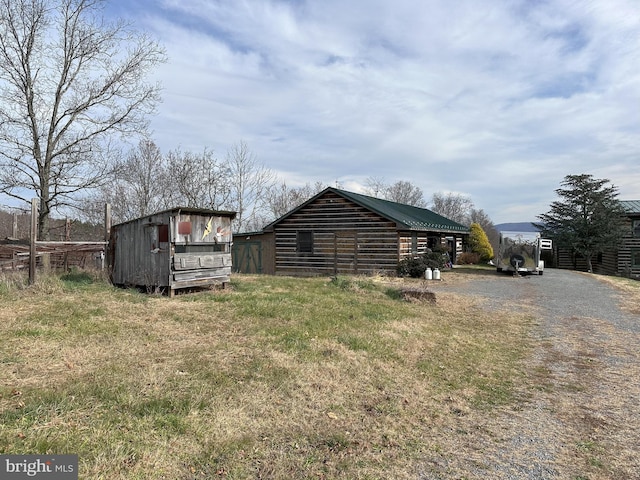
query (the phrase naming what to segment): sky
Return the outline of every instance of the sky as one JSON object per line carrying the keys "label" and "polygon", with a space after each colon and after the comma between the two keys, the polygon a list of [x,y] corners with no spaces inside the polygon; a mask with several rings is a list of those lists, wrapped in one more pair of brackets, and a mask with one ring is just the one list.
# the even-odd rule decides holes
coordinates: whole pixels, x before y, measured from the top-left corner
{"label": "sky", "polygon": [[496,223],[534,221],[537,215],[547,212],[565,175],[586,173],[612,181],[623,200],[640,200],[640,4],[639,0],[353,0],[108,0],[107,15],[124,17],[156,38],[166,49],[168,61],[153,72],[153,78],[161,82],[163,100],[151,122],[152,138],[164,153],[173,149],[200,151],[209,147],[222,159],[233,145],[244,140],[258,161],[292,187],[318,181],[362,194],[368,178],[382,179],[389,184],[404,180],[421,188],[427,202],[435,192],[466,195]]}

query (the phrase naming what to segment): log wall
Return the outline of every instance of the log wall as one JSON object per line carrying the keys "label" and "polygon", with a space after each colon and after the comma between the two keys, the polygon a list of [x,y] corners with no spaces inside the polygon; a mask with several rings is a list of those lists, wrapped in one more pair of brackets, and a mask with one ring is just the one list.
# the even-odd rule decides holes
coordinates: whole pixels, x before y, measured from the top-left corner
{"label": "log wall", "polygon": [[[395,274],[399,256],[398,235],[395,224],[368,210],[332,193],[328,193],[282,220],[274,226],[275,242],[275,266],[277,274],[290,274],[297,275],[372,274],[378,273]],[[298,232],[313,232],[313,251],[306,253],[299,252],[297,246]]]}

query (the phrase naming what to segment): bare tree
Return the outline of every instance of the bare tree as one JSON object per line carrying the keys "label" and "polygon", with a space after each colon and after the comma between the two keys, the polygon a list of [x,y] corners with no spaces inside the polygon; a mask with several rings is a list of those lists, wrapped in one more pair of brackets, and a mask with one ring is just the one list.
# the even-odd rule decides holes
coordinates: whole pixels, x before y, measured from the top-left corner
{"label": "bare tree", "polygon": [[212,151],[205,148],[202,154],[195,154],[191,152],[183,152],[179,150],[170,151],[166,157],[167,164],[162,183],[165,188],[163,199],[165,208],[172,208],[179,206],[197,208],[220,209],[229,203],[230,195],[230,171],[228,167],[216,159]]}
{"label": "bare tree", "polygon": [[387,200],[423,208],[427,206],[423,194],[422,189],[408,181],[399,181],[390,185],[385,183],[384,179],[377,177],[368,177],[365,183],[365,194]]}
{"label": "bare tree", "polygon": [[479,224],[485,233],[494,250],[497,251],[499,244],[499,233],[490,217],[481,209],[470,208],[468,220],[470,224],[475,223]]}
{"label": "bare tree", "polygon": [[426,202],[424,199],[422,189],[407,181],[399,181],[387,187],[385,194],[386,199],[395,202],[418,207],[426,207]]}
{"label": "bare tree", "polygon": [[365,181],[365,185],[364,194],[371,196],[378,198],[384,198],[388,186],[383,178],[379,177],[368,177]]}
{"label": "bare tree", "polygon": [[303,203],[326,188],[322,182],[317,182],[313,185],[308,183],[303,186],[297,188],[287,187],[286,183],[282,182],[281,184],[272,186],[269,190],[267,196],[267,200],[268,208],[273,220],[277,219]]}
{"label": "bare tree", "polygon": [[433,194],[430,208],[435,212],[449,219],[464,225],[468,225],[470,213],[474,205],[471,199],[459,194],[437,192]]}
{"label": "bare tree", "polygon": [[159,85],[145,83],[145,77],[154,66],[166,59],[163,49],[154,41],[122,22],[110,24],[101,19],[102,0],[0,0],[0,192],[26,202],[35,193],[40,199],[38,233],[41,238],[47,238],[49,213],[57,207],[70,204],[79,191],[99,186],[107,177],[111,151],[110,142],[114,134],[134,135],[146,129],[148,114],[154,110],[159,98]]}
{"label": "bare tree", "polygon": [[255,156],[251,152],[246,142],[241,141],[231,147],[226,156],[226,161],[230,177],[230,195],[227,205],[227,209],[238,212],[234,222],[234,231],[239,232],[251,230],[257,230],[263,227],[267,205],[267,193],[275,184],[275,174],[263,165],[259,164]]}
{"label": "bare tree", "polygon": [[[135,149],[131,150],[124,160],[118,163],[118,167],[109,184],[103,186],[87,198],[83,211],[92,220],[96,213],[101,215],[102,205],[108,202],[111,206],[112,219],[115,223],[129,220],[150,214],[159,210],[163,207],[163,196],[165,189],[163,180],[165,176],[165,160],[156,144],[151,139],[143,139]],[[87,209],[97,210],[93,215]]]}

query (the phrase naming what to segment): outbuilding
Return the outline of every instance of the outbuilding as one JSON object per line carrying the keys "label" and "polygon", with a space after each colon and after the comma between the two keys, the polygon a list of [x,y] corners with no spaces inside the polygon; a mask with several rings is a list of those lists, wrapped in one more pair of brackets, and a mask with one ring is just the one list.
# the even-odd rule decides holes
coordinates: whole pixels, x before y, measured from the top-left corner
{"label": "outbuilding", "polygon": [[234,243],[234,256],[238,266],[247,266],[247,270],[237,269],[244,273],[271,273],[289,275],[380,274],[395,275],[399,261],[404,258],[424,253],[428,250],[441,246],[449,251],[453,262],[456,255],[462,252],[463,240],[468,237],[469,231],[467,227],[427,209],[385,200],[329,187],[267,226],[262,231],[249,234],[237,234]]}
{"label": "outbuilding", "polygon": [[[594,256],[592,263],[593,273],[620,276],[636,279],[640,279],[640,200],[621,200],[620,203],[625,213],[623,221],[625,227],[620,244]],[[555,245],[554,250],[558,268],[571,269],[581,271],[587,271],[586,259],[569,248],[562,245]]]}
{"label": "outbuilding", "polygon": [[224,285],[230,278],[232,263],[231,249],[232,241],[231,222],[235,216],[235,212],[190,208],[174,208],[112,226],[108,248],[108,262],[111,280],[114,285],[145,287],[149,291],[163,291],[171,296],[179,289],[220,284]]}

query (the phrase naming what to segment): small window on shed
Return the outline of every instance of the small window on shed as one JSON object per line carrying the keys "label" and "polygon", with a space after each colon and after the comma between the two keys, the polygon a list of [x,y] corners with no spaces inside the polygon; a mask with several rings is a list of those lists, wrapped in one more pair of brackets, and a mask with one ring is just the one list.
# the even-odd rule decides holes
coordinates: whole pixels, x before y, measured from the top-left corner
{"label": "small window on shed", "polygon": [[632,220],[632,233],[634,237],[640,237],[640,219],[636,219]]}
{"label": "small window on shed", "polygon": [[313,231],[298,231],[296,239],[297,241],[297,253],[313,253]]}
{"label": "small window on shed", "polygon": [[170,227],[166,224],[162,224],[158,226],[158,239],[160,243],[168,243],[169,241],[169,231],[168,227]]}
{"label": "small window on shed", "polygon": [[631,252],[631,266],[634,268],[640,268],[640,249],[633,249]]}

